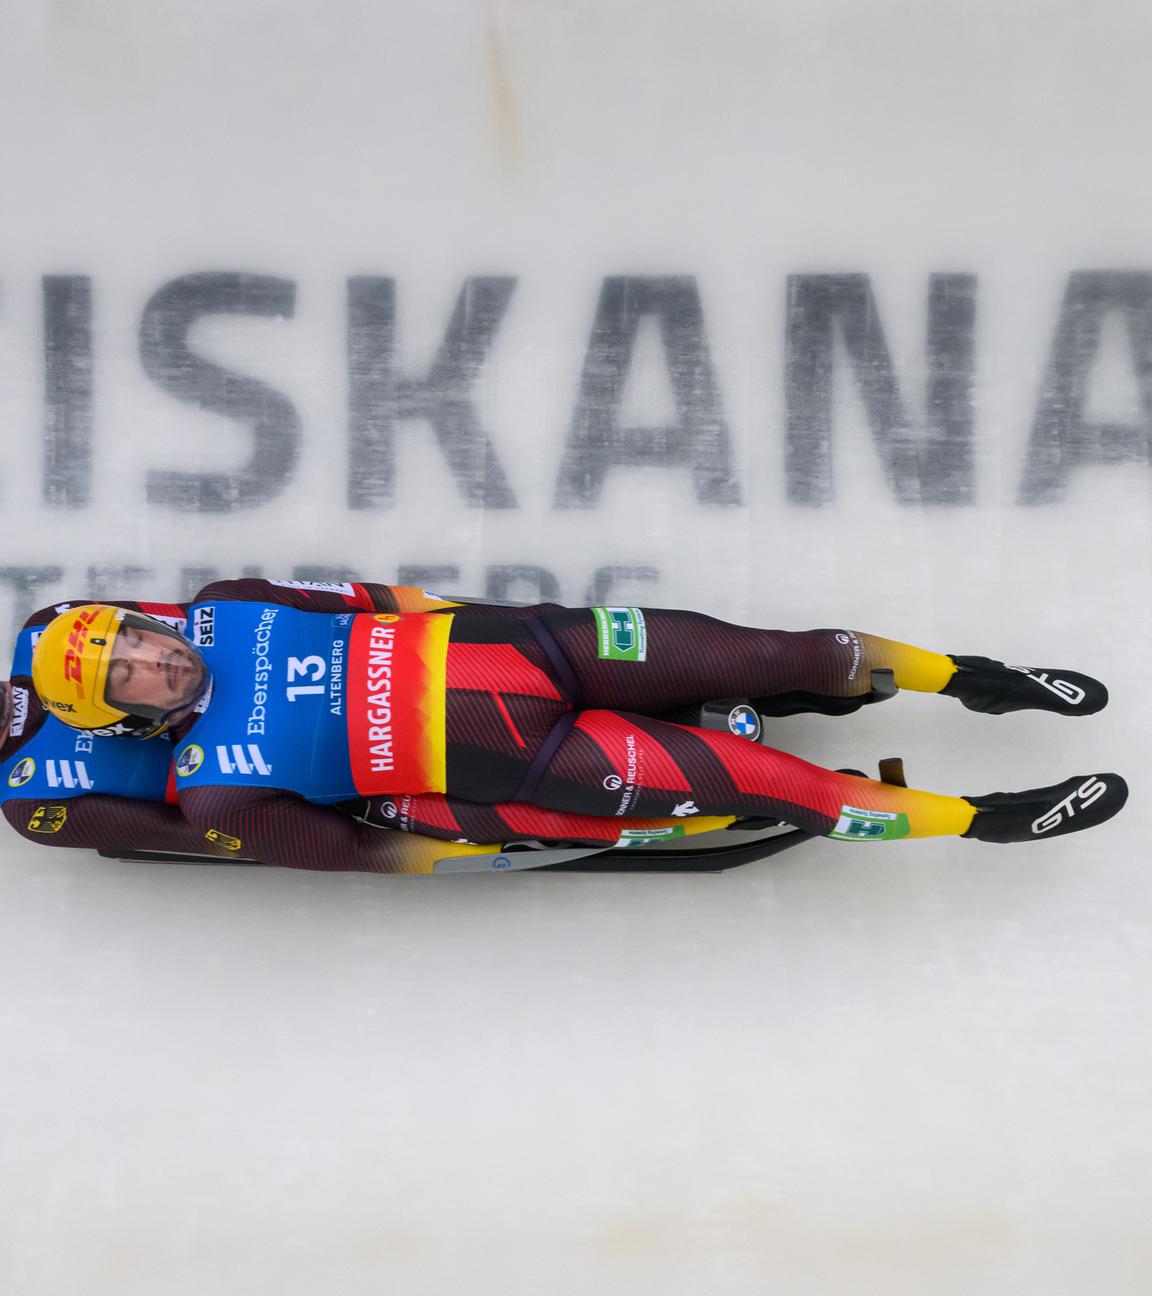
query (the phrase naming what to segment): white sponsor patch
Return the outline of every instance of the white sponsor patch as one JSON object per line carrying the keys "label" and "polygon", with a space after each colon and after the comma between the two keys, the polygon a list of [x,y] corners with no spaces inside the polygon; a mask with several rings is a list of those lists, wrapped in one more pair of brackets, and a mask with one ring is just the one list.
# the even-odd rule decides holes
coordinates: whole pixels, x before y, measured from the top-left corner
{"label": "white sponsor patch", "polygon": [[198,647],[213,647],[215,642],[215,608],[213,604],[196,609],[192,631],[192,643]]}
{"label": "white sponsor patch", "polygon": [[283,588],[330,593],[347,596],[352,596],[354,592],[352,584],[348,582],[319,582],[303,580],[270,580],[269,584]]}
{"label": "white sponsor patch", "polygon": [[13,685],[12,691],[13,714],[10,728],[10,735],[15,738],[23,735],[28,713],[28,691],[24,688]]}

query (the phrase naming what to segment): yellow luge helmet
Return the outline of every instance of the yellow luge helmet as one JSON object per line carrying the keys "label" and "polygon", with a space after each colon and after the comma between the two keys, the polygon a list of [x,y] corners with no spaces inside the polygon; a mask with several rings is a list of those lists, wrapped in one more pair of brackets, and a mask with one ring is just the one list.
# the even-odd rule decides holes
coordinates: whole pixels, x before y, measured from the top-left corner
{"label": "yellow luge helmet", "polygon": [[91,604],[72,608],[56,617],[42,632],[33,650],[32,673],[34,686],[44,704],[58,719],[76,729],[104,731],[146,738],[165,729],[169,715],[152,706],[120,704],[108,696],[107,684],[117,637],[128,626],[171,637],[190,649],[188,641],[164,622],[130,610],[102,604]]}

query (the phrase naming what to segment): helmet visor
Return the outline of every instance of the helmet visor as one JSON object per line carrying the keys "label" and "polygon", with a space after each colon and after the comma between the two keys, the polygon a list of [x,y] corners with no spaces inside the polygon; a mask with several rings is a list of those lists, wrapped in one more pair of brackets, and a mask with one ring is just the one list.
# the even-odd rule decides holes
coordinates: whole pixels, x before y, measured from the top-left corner
{"label": "helmet visor", "polygon": [[204,693],[208,678],[207,667],[195,647],[179,633],[162,622],[142,614],[126,612],[110,648],[104,694],[106,702],[134,717],[161,722],[191,707]]}

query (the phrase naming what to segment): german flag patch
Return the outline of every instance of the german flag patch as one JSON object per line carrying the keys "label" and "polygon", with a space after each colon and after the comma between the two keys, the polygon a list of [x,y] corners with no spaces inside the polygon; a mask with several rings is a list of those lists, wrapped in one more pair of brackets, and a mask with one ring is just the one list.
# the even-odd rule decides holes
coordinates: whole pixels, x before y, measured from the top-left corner
{"label": "german flag patch", "polygon": [[242,847],[242,840],[224,833],[214,828],[209,828],[205,834],[205,839],[230,852],[238,852]]}
{"label": "german flag patch", "polygon": [[28,824],[28,829],[32,832],[48,835],[57,833],[64,825],[68,816],[68,807],[64,804],[55,803],[37,806]]}

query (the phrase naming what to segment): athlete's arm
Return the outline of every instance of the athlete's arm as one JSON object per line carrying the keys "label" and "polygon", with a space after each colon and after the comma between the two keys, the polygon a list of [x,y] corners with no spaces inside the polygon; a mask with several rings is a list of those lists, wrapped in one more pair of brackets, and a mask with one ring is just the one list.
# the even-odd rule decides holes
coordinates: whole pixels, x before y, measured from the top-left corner
{"label": "athlete's arm", "polygon": [[484,854],[499,847],[445,842],[365,825],[338,811],[306,802],[292,793],[273,789],[201,787],[183,789],[180,794],[181,811],[201,837],[213,832],[213,840],[233,839],[235,854],[270,865],[316,870],[397,873],[431,873],[436,860],[450,856]]}
{"label": "athlete's arm", "polygon": [[176,805],[95,794],[88,795],[54,802],[34,799],[15,799],[2,804],[4,816],[15,830],[28,840],[43,845],[113,851],[137,850],[167,852],[188,855],[218,854],[227,857],[229,852],[203,837],[184,817]]}
{"label": "athlete's arm", "polygon": [[250,578],[214,581],[197,594],[194,602],[261,602],[328,614],[352,611],[378,611],[402,613],[431,611],[451,606],[451,602],[416,588],[364,582],[320,582]]}
{"label": "athlete's arm", "polygon": [[201,590],[194,601],[198,603],[235,601],[268,603],[328,614],[352,611],[384,612],[406,614],[428,612],[450,612],[456,615],[502,615],[518,618],[533,614],[545,608],[554,610],[559,605],[505,606],[481,602],[458,602],[450,596],[439,596],[415,587],[363,582],[324,582],[264,580],[257,577],[215,581]]}

